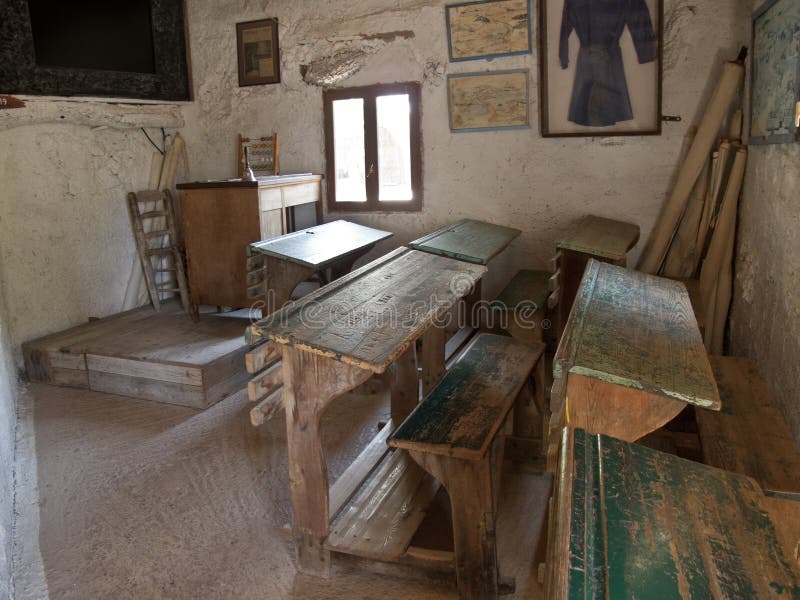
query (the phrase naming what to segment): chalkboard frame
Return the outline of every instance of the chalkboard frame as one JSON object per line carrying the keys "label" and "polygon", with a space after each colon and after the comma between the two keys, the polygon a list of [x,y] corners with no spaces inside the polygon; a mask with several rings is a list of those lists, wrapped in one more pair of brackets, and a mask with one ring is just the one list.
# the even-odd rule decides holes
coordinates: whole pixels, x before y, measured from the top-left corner
{"label": "chalkboard frame", "polygon": [[151,4],[156,74],[151,74],[77,68],[47,67],[36,65],[33,36],[27,0],[7,0],[0,4],[0,94],[62,96],[84,96],[175,101],[191,100],[191,85],[184,16],[183,0],[149,0]]}

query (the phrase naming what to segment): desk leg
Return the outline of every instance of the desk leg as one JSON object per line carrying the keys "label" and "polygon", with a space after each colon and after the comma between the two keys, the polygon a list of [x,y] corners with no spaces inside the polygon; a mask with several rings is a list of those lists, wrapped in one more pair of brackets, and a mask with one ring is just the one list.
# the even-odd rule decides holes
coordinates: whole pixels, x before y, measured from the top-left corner
{"label": "desk leg", "polygon": [[445,373],[445,353],[446,333],[444,328],[432,326],[422,335],[422,377],[423,387],[422,391],[423,397],[426,397],[430,392],[439,382]]}
{"label": "desk leg", "polygon": [[417,373],[415,350],[415,344],[411,345],[389,368],[391,401],[391,416],[394,426],[398,426],[412,412],[419,402],[419,383]]}
{"label": "desk leg", "polygon": [[458,591],[460,600],[492,600],[498,597],[498,573],[495,528],[495,514],[492,489],[493,484],[491,452],[483,460],[467,460],[409,450],[413,459],[445,486],[450,497],[452,514],[454,545]]}
{"label": "desk leg", "polygon": [[320,425],[322,412],[330,401],[365,382],[373,373],[311,353],[288,347],[283,347],[284,398],[286,419],[290,489],[292,505],[292,532],[298,571],[324,577],[329,575],[329,551],[324,548],[324,542],[329,532],[329,496],[327,470],[321,446]]}
{"label": "desk leg", "polygon": [[267,306],[263,315],[270,314],[285,305],[291,298],[292,292],[297,285],[312,276],[315,271],[311,268],[270,256],[266,256]]}

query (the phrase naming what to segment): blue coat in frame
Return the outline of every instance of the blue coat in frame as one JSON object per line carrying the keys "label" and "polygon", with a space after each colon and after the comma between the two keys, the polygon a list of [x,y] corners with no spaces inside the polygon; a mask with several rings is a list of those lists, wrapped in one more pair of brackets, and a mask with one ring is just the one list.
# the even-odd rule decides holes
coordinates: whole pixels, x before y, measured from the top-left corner
{"label": "blue coat in frame", "polygon": [[574,29],[580,42],[580,47],[568,116],[569,121],[581,125],[598,127],[614,125],[618,122],[632,119],[633,115],[619,42],[625,27],[629,29],[640,64],[651,62],[657,58],[657,39],[645,0],[565,0],[560,34],[559,57],[562,68],[566,69],[569,64],[569,37]]}

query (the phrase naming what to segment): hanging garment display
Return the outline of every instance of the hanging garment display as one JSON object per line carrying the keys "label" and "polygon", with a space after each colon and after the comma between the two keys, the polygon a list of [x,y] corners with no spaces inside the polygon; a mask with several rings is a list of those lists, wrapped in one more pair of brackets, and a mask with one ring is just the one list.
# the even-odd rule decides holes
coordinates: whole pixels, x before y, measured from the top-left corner
{"label": "hanging garment display", "polygon": [[621,121],[631,120],[633,115],[619,42],[626,25],[631,35],[639,62],[643,64],[657,59],[657,39],[649,10],[644,0],[565,0],[561,29],[559,49],[560,64],[565,70],[569,65],[569,37],[574,29],[580,42],[580,47],[568,116],[569,121],[586,126],[609,126]]}

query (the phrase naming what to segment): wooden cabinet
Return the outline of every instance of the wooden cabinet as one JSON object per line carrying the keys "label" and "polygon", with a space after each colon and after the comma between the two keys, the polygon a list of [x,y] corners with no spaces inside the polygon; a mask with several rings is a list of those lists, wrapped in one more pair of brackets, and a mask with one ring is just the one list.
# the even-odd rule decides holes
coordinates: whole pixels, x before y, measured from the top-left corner
{"label": "wooden cabinet", "polygon": [[322,222],[321,205],[321,175],[286,175],[260,178],[256,182],[236,181],[217,181],[180,184],[183,229],[188,267],[188,275],[191,300],[194,305],[213,305],[247,307],[253,302],[247,298],[246,248],[249,244],[294,231],[294,207],[304,204],[315,203],[318,224]]}

